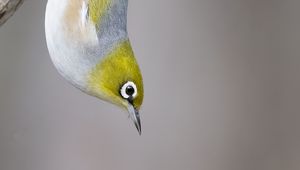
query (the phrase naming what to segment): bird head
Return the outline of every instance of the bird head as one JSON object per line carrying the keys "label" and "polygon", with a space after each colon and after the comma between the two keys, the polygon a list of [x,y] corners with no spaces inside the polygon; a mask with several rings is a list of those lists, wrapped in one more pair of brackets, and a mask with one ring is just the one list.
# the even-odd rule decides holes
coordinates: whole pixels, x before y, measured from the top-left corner
{"label": "bird head", "polygon": [[107,55],[102,59],[99,62],[91,71],[89,74],[88,83],[88,89],[89,93],[99,98],[107,101],[127,110],[131,119],[132,119],[140,135],[141,133],[141,125],[139,111],[143,101],[143,85],[142,76],[136,60],[129,42],[129,40],[125,40],[125,41],[117,43]]}
{"label": "bird head", "polygon": [[114,104],[128,111],[130,116],[141,135],[141,125],[139,111],[143,101],[143,85],[141,73],[131,47],[127,33],[127,8],[128,0],[48,0],[45,23],[47,44],[53,63],[61,75],[73,85],[87,93]]}

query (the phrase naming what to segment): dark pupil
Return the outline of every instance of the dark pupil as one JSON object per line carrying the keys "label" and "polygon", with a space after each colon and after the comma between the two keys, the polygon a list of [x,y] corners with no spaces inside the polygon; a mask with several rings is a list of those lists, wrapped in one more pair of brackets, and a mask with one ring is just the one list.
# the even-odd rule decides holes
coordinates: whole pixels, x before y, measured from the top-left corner
{"label": "dark pupil", "polygon": [[131,86],[127,86],[126,89],[126,94],[130,96],[132,96],[134,93],[135,92],[133,87]]}

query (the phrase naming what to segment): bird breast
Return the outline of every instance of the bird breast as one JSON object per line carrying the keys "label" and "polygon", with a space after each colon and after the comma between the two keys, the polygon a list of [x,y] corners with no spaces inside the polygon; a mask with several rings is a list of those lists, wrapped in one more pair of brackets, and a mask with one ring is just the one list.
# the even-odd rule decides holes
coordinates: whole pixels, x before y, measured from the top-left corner
{"label": "bird breast", "polygon": [[[49,50],[51,58],[55,66],[61,75],[75,86],[85,91],[87,87],[87,78],[90,71],[111,51],[121,42],[128,39],[126,27],[127,7],[127,0],[48,0],[46,11],[45,27],[48,50]],[[106,1],[112,1],[105,9],[102,3]],[[102,15],[94,15],[98,12]]]}

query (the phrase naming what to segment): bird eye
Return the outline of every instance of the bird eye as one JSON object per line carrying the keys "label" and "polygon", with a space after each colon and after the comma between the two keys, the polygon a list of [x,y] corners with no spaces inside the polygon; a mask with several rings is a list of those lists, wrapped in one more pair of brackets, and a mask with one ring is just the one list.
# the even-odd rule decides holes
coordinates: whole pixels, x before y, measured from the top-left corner
{"label": "bird eye", "polygon": [[120,90],[121,96],[125,99],[129,99],[130,97],[134,97],[132,98],[136,97],[137,93],[137,88],[135,84],[133,82],[129,81],[127,82],[122,86]]}

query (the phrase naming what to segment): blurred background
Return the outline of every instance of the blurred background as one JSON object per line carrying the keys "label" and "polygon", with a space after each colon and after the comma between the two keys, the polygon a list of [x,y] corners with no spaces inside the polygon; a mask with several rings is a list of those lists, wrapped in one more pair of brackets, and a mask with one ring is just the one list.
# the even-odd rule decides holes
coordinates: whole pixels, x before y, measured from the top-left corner
{"label": "blurred background", "polygon": [[44,14],[47,0],[26,0],[16,13],[0,30],[0,170],[7,170],[130,170],[280,170],[300,170],[300,19],[300,0],[162,0],[141,1],[137,0],[129,0],[128,28],[133,47],[143,73],[145,88],[145,100],[141,111],[142,117],[143,135],[139,136],[132,122],[127,117],[127,113],[111,105],[84,94],[67,83],[57,72],[52,64],[46,47],[44,31]]}

